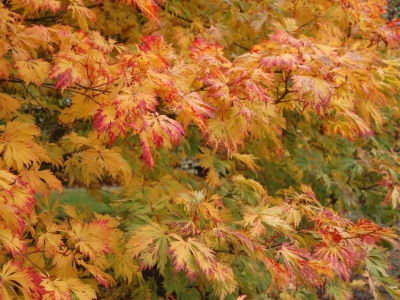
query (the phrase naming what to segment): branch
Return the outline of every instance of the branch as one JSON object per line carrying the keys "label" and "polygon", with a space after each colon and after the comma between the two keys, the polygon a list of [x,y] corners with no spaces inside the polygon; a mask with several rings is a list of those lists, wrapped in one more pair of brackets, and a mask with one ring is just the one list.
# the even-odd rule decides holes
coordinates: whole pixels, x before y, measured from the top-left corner
{"label": "branch", "polygon": [[62,16],[62,14],[51,16],[46,16],[34,18],[26,18],[25,21],[28,22],[36,23],[37,22],[49,20],[55,21],[58,18]]}
{"label": "branch", "polygon": [[[164,6],[160,5],[158,5],[162,10],[173,15],[179,19],[180,19],[189,23],[193,23],[193,20],[183,17],[179,15],[175,15],[169,12]],[[249,48],[244,46],[236,42],[233,42],[234,45],[246,51],[248,51],[251,49]],[[204,25],[205,28],[209,29],[212,27],[209,25]]]}
{"label": "branch", "polygon": [[289,102],[287,101],[282,101],[284,97],[290,93],[294,92],[293,91],[288,89],[288,85],[289,77],[291,72],[290,70],[285,79],[285,90],[282,95],[277,98],[275,102],[275,104],[278,104],[282,102]]}
{"label": "branch", "polygon": [[372,189],[381,185],[378,184],[374,184],[369,186],[363,187],[359,187],[360,190],[367,190]]}
{"label": "branch", "polygon": [[[95,91],[103,93],[110,93],[109,91],[105,90],[98,89],[95,87],[88,87],[75,83],[75,85],[83,89],[88,90]],[[72,87],[70,88],[75,88],[73,87]]]}
{"label": "branch", "polygon": [[233,42],[233,44],[240,48],[242,48],[244,50],[249,51],[250,49],[250,48],[243,46],[235,42]]}
{"label": "branch", "polygon": [[48,272],[46,272],[40,267],[30,259],[27,255],[20,253],[20,255],[24,257],[28,260],[29,260],[30,263],[42,272],[43,276],[44,275]]}
{"label": "branch", "polygon": [[354,239],[364,237],[370,235],[379,231],[384,230],[384,227],[381,227],[377,228],[377,229],[370,232],[365,233],[361,234],[357,234],[354,236],[341,238],[344,240]]}
{"label": "branch", "polygon": [[317,15],[319,16],[317,16],[313,18],[307,22],[299,26],[298,29],[299,29],[306,26],[314,21],[319,18],[323,16]]}
{"label": "branch", "polygon": [[32,98],[46,113],[50,115],[54,118],[60,123],[66,127],[68,127],[68,125],[60,120],[59,120],[57,116],[56,116],[46,107],[41,104],[39,100],[37,100],[35,96],[30,92],[28,88],[25,84],[26,83],[22,82],[22,85],[26,91]]}
{"label": "branch", "polygon": [[[104,85],[104,84],[94,87],[89,87],[83,86],[79,84],[76,84],[76,86],[72,86],[64,90],[67,91],[71,93],[74,93],[86,96],[87,97],[94,102],[99,105],[101,104],[91,96],[83,92],[78,91],[82,89],[83,89],[87,91],[96,91],[102,94],[106,94],[110,93],[109,91],[105,90],[97,89],[97,87]],[[14,78],[9,78],[8,80],[4,78],[0,78],[0,82],[7,82],[18,83],[24,86],[25,90],[26,88],[24,81],[20,79]],[[61,90],[61,88],[57,88],[54,84],[44,83],[43,82],[42,86],[48,88],[56,90]],[[31,95],[34,100],[39,101],[37,100]],[[43,108],[43,107],[40,103],[39,105]]]}

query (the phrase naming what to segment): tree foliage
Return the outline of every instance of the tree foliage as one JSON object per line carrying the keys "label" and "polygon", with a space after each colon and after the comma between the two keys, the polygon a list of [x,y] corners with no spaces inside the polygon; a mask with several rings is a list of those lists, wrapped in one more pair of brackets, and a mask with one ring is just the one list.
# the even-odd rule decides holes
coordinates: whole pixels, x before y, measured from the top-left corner
{"label": "tree foliage", "polygon": [[[0,3],[0,299],[245,299],[315,299],[322,297],[333,299],[352,299],[353,288],[369,288],[375,299],[381,299],[382,286],[395,300],[400,297],[400,285],[388,272],[388,244],[396,244],[398,237],[390,226],[395,223],[400,202],[399,161],[399,105],[398,101],[400,24],[397,20],[386,21],[387,3],[383,0],[209,1],[145,0],[101,1],[13,0]],[[50,193],[63,190],[63,183],[83,185],[99,196],[98,188],[107,183],[120,185],[121,192],[111,215],[103,215],[49,200]]]}

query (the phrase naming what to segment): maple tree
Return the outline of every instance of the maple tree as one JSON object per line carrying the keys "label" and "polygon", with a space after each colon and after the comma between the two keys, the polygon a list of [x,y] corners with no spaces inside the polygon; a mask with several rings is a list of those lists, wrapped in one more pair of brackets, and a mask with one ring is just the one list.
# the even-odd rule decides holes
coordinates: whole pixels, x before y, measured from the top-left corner
{"label": "maple tree", "polygon": [[[398,237],[394,229],[400,198],[398,143],[400,111],[398,102],[400,23],[396,20],[386,20],[387,4],[384,0],[180,1],[127,0],[122,2],[71,0],[13,0],[0,3],[0,299],[242,299],[318,299],[352,299],[353,289],[369,289],[375,299],[381,299],[382,287],[395,299],[400,298],[400,283],[388,274],[389,244],[396,245]],[[114,213],[103,215],[48,199],[51,192],[63,190],[63,183],[84,185],[96,196],[105,182],[119,184],[121,191],[118,199],[110,203]]]}

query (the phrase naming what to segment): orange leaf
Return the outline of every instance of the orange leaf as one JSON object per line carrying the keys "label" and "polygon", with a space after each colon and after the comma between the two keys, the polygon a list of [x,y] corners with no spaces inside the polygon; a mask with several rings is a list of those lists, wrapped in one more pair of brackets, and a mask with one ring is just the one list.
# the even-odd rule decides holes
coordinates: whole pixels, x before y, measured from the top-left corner
{"label": "orange leaf", "polygon": [[31,82],[38,86],[42,84],[48,76],[49,71],[50,67],[50,64],[42,59],[35,59],[37,60],[19,61],[16,63],[16,67],[18,70],[18,74],[17,72],[18,77],[24,80],[26,86],[28,86]]}

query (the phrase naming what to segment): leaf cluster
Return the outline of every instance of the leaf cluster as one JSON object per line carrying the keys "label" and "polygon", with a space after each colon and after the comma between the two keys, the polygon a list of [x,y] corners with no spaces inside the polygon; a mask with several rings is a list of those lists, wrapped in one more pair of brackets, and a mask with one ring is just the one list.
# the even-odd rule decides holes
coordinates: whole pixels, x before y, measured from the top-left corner
{"label": "leaf cluster", "polygon": [[[72,0],[12,0],[0,5],[0,299],[21,299],[255,299],[351,299],[355,288],[369,288],[375,300],[381,298],[381,286],[395,299],[400,298],[399,282],[389,275],[388,245],[396,245],[398,240],[395,228],[400,200],[399,163],[399,64],[400,23],[383,18],[388,8],[385,1],[344,0],[255,1],[180,1],[126,0],[121,2]],[[83,208],[49,202],[49,195],[54,191],[61,192],[66,184],[85,186],[95,194],[105,184],[118,185],[119,198],[111,203],[112,215],[93,214]]]}

